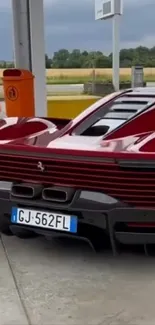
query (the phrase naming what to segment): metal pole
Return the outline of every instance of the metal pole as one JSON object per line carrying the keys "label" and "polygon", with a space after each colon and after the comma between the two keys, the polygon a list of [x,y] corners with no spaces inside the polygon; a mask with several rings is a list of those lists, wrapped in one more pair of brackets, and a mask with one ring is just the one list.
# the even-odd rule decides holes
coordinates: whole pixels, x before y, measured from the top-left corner
{"label": "metal pole", "polygon": [[30,31],[31,45],[32,67],[32,71],[35,76],[34,84],[35,88],[35,112],[36,116],[45,117],[47,116],[47,102],[46,95],[47,97],[46,85],[46,81],[45,58],[45,48],[44,25],[44,1],[42,0],[29,0],[29,20],[31,29]]}
{"label": "metal pole", "polygon": [[27,1],[23,0],[12,0],[13,21],[13,30],[14,50],[14,59],[16,68],[29,69],[30,71],[32,67],[31,62],[31,55],[30,46],[29,31],[30,28],[28,20]]}
{"label": "metal pole", "polygon": [[46,85],[45,57],[45,51],[44,28],[44,15],[43,0],[12,0],[13,20],[14,58],[16,68],[30,70],[32,71],[35,77],[34,84],[35,108],[35,116],[42,116],[46,117],[47,115]]}
{"label": "metal pole", "polygon": [[119,89],[119,70],[120,64],[119,60],[120,44],[119,45],[120,41],[120,16],[119,14],[115,14],[113,17],[113,52],[112,59],[113,77],[113,84],[115,91],[118,91]]}
{"label": "metal pole", "polygon": [[92,95],[96,94],[95,93],[95,84],[96,80],[95,69],[96,68],[95,63],[95,59],[94,52],[93,52],[92,67]]}

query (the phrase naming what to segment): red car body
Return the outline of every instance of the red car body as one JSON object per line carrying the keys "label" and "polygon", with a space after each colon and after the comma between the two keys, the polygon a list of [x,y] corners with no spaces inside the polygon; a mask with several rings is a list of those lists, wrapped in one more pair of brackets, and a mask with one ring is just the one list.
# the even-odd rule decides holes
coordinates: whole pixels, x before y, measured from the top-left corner
{"label": "red car body", "polygon": [[[117,243],[130,244],[143,244],[146,249],[147,244],[155,243],[155,98],[155,88],[138,88],[112,94],[98,101],[72,121],[67,121],[66,126],[64,120],[49,120],[41,118],[7,118],[0,121],[0,180],[13,183],[8,191],[1,190],[1,198],[2,214],[0,222],[1,231],[7,233],[12,232],[21,236],[35,233],[47,236],[71,236],[89,241],[96,247],[101,239],[108,235],[114,253],[117,253]],[[45,225],[51,216],[61,223],[60,219],[65,220],[65,216],[71,216],[71,225],[68,231],[63,228]],[[13,215],[20,213],[25,213],[36,220],[36,224],[23,217],[19,220],[13,219]],[[95,230],[99,231],[100,235],[95,236]]]}

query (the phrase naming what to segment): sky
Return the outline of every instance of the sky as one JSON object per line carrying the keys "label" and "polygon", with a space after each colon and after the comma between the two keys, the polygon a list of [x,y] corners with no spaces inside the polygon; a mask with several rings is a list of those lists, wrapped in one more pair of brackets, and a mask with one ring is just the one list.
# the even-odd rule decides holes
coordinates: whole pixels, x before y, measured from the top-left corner
{"label": "sky", "polygon": [[[111,19],[107,21],[95,21],[94,0],[44,0],[45,24],[45,39],[46,53],[51,57],[55,51],[64,48],[70,50],[75,49],[88,50],[100,50],[106,54],[112,51],[112,23]],[[123,6],[124,8],[120,26],[121,33],[120,37],[121,41],[121,48],[135,47],[141,45],[150,47],[155,45],[155,0],[123,0]],[[0,0],[0,60],[12,60],[13,56],[12,35],[12,21],[11,0]]]}

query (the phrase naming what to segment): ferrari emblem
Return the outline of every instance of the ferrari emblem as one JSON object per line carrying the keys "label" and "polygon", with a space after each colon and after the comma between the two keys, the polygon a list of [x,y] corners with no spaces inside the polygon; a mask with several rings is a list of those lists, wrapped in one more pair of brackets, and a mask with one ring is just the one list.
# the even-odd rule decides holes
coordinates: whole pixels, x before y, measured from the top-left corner
{"label": "ferrari emblem", "polygon": [[42,173],[45,169],[45,168],[42,163],[42,162],[39,161],[37,165],[37,167]]}

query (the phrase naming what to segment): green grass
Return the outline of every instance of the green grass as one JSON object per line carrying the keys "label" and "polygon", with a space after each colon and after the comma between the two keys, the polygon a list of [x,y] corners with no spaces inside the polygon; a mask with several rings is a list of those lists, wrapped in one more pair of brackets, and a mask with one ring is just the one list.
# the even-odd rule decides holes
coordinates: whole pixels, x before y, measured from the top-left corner
{"label": "green grass", "polygon": [[[47,77],[47,84],[59,84],[57,85],[66,84],[82,84],[87,82],[92,81],[92,76],[87,76],[76,77],[78,76],[72,77],[67,77],[61,76],[59,77]],[[103,82],[107,83],[108,82],[112,82],[112,77],[108,76],[103,76],[99,75],[94,79],[98,82]],[[144,77],[144,81],[148,82],[155,81],[155,75],[147,75]],[[120,81],[123,82],[129,82],[131,81],[131,77],[127,75],[128,76],[120,76]]]}
{"label": "green grass", "polygon": [[[82,84],[87,82],[92,81],[92,77],[88,77],[82,76],[84,77],[80,76],[82,77],[71,77],[73,78],[65,77],[54,77],[56,78],[48,77],[47,80],[47,84],[56,84],[60,85],[67,84]],[[96,76],[96,81],[101,82],[101,81],[106,83],[108,82],[112,82],[112,78],[108,76]],[[144,80],[147,82],[155,81],[155,75],[149,75],[145,76]],[[120,76],[120,81],[123,82],[130,82],[131,80],[130,76]]]}
{"label": "green grass", "polygon": [[[59,85],[76,84],[82,84],[86,82],[92,81],[92,77],[91,76],[87,77],[83,76],[79,77],[65,77],[62,76],[58,77],[47,77],[47,84],[52,85],[52,84]],[[111,77],[107,76],[96,76],[96,78],[95,80],[100,82],[101,81],[106,83],[112,81]],[[155,75],[146,75],[144,79],[148,82],[154,81],[155,83]],[[120,76],[120,81],[123,82],[130,82],[131,79],[130,76]],[[0,79],[0,84],[2,84],[2,79]]]}

